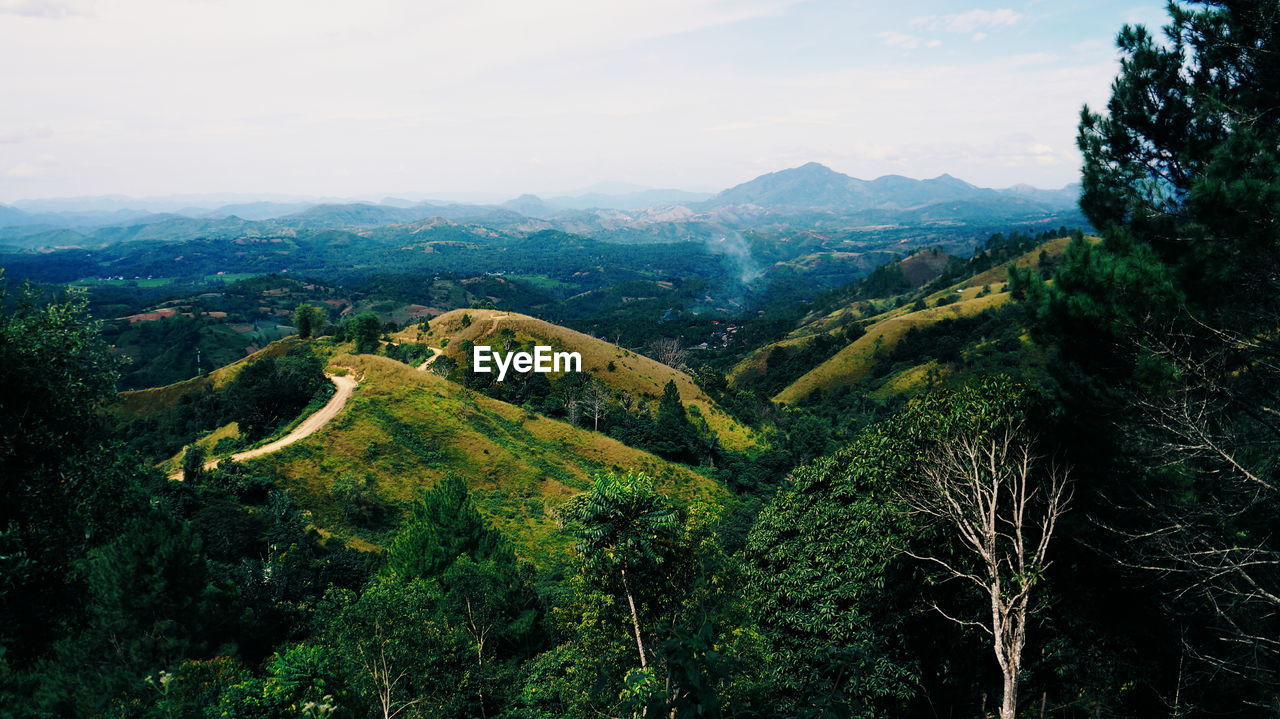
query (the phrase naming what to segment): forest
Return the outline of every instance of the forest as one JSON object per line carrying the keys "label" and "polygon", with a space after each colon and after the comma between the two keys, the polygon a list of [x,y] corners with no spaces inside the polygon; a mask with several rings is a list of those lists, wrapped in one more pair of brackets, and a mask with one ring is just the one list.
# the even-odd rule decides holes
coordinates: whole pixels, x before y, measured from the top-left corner
{"label": "forest", "polygon": [[[264,257],[240,261],[260,277],[234,280],[212,297],[203,277],[222,270],[229,249],[207,239],[183,289],[76,287],[88,268],[27,255],[0,283],[0,717],[576,719],[1280,717],[1280,150],[1280,6],[1273,0],[1170,3],[1164,30],[1126,25],[1116,38],[1122,59],[1105,108],[1083,108],[1076,137],[1083,159],[1080,205],[1090,228],[1009,227],[964,251],[915,248],[855,277],[816,283],[782,270],[737,313],[721,258],[698,244],[614,245],[552,231],[425,254],[398,268],[392,241],[371,240],[342,267],[315,236],[292,245],[300,270],[283,277]],[[555,341],[591,347],[581,373],[476,375],[455,355],[480,336],[509,350],[532,346],[545,325],[510,321],[520,311],[560,325]],[[256,313],[289,330],[245,355],[241,342],[201,365],[184,354],[208,324],[251,324]],[[286,436],[333,397],[335,375],[360,382],[342,413],[317,434],[261,459],[231,462],[229,454]],[[151,325],[115,321],[159,303],[189,312]]]}

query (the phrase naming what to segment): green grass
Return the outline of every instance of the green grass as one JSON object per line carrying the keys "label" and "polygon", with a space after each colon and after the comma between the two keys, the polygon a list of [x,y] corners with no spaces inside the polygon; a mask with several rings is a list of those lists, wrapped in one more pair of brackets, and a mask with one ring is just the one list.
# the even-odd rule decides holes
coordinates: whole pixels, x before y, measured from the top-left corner
{"label": "green grass", "polygon": [[228,283],[232,283],[256,277],[261,273],[226,273],[221,275],[217,274],[204,275],[203,280],[206,282],[213,282],[222,281]]}
{"label": "green grass", "polygon": [[[444,353],[465,364],[463,340],[470,340],[476,344],[490,344],[502,329],[512,329],[518,342],[533,341],[556,349],[580,352],[582,359],[582,369],[613,389],[644,398],[658,398],[668,381],[674,381],[685,405],[697,408],[726,448],[740,451],[762,446],[763,440],[757,432],[733,418],[707,395],[688,374],[603,340],[526,315],[501,311],[468,309],[451,311],[432,320],[427,334],[420,341],[415,327],[396,334],[397,341],[422,343],[444,349]],[[471,324],[464,327],[461,320],[464,315],[471,317]],[[611,361],[615,371],[606,370]]]}
{"label": "green grass", "polygon": [[384,357],[341,355],[331,361],[361,379],[345,410],[318,432],[275,453],[250,461],[270,471],[311,513],[317,525],[338,534],[358,536],[375,545],[381,538],[376,531],[348,525],[341,502],[331,492],[335,481],[342,476],[371,477],[380,499],[394,508],[412,499],[419,490],[433,486],[448,473],[466,479],[482,512],[515,542],[519,554],[536,562],[553,561],[567,549],[567,540],[558,529],[553,510],[569,498],[588,488],[596,472],[643,470],[658,478],[661,490],[688,500],[701,499],[719,507],[730,498],[727,492],[712,480],[687,467],[671,463],[611,439],[469,391],[430,372],[422,372]]}

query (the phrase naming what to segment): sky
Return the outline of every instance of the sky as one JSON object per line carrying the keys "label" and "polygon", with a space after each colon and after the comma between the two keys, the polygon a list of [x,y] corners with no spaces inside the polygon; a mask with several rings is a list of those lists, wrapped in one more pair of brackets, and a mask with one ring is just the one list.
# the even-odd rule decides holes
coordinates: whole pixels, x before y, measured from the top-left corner
{"label": "sky", "polygon": [[1163,0],[1005,0],[996,3],[833,0],[70,0],[0,0],[0,203],[39,197],[224,193],[326,197],[507,197],[526,192],[552,197],[609,182],[713,192],[768,172],[816,161],[856,177],[954,175],[979,185],[1058,187],[1077,180],[1079,161],[1073,139],[1081,105],[1103,106],[1118,65],[1113,38],[1124,22],[1163,24]]}

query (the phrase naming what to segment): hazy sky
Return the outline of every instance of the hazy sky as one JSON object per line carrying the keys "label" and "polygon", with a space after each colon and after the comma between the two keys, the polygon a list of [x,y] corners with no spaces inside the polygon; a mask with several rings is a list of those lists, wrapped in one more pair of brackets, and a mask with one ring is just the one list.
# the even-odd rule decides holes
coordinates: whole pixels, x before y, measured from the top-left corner
{"label": "hazy sky", "polygon": [[1163,23],[1162,0],[1063,0],[1002,3],[758,0],[0,0],[0,202],[44,196],[250,192],[379,197],[386,194],[475,192],[555,194],[606,181],[691,189],[720,189],[763,173],[816,160],[863,179],[890,173],[927,177],[947,172],[978,184],[1059,186],[1075,180],[1079,162],[1073,143],[1080,104],[1103,104],[1116,66],[1113,37],[1123,22]]}

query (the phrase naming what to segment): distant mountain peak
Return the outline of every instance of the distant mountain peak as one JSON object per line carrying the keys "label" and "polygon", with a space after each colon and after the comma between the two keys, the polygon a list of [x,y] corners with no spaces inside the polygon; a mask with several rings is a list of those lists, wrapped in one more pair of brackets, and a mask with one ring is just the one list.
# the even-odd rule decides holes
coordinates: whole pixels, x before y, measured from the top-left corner
{"label": "distant mountain peak", "polygon": [[[752,207],[775,213],[813,212],[848,214],[877,210],[892,211],[912,210],[942,203],[970,202],[989,203],[1011,202],[1013,194],[979,187],[947,173],[923,180],[896,175],[885,175],[874,180],[866,181],[838,172],[818,162],[809,162],[799,166],[762,175],[720,193],[700,206],[702,210],[733,207]],[[1031,201],[1061,204],[1057,193],[1037,192]]]}
{"label": "distant mountain peak", "polygon": [[820,163],[811,161],[799,166],[778,171],[770,174],[774,175],[793,176],[799,176],[811,178],[834,178],[853,179],[848,176]]}
{"label": "distant mountain peak", "polygon": [[500,207],[505,208],[532,217],[545,217],[555,212],[537,195],[526,193],[501,204]]}

